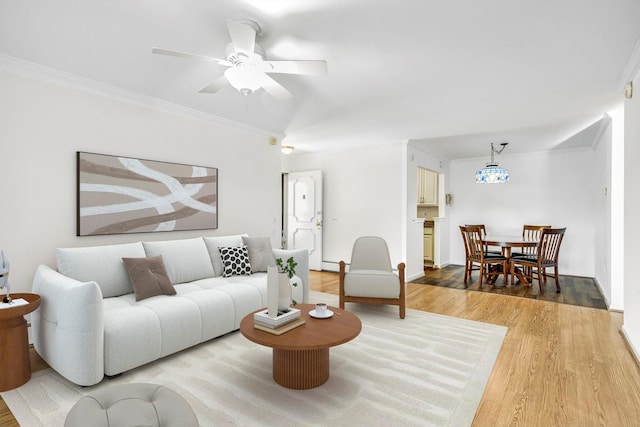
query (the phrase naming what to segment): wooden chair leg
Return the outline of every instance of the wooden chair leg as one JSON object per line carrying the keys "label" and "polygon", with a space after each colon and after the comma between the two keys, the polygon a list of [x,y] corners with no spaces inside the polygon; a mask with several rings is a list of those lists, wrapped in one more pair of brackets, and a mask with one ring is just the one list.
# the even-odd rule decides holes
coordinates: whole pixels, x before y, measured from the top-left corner
{"label": "wooden chair leg", "polygon": [[480,270],[479,285],[479,289],[483,288],[482,287],[483,278],[485,273],[485,264],[481,264]]}
{"label": "wooden chair leg", "polygon": [[398,265],[398,272],[400,284],[399,307],[399,315],[401,319],[404,319],[406,314],[406,291],[405,274],[405,270],[406,266],[403,262]]}
{"label": "wooden chair leg", "polygon": [[344,309],[345,307],[345,302],[344,281],[346,273],[346,264],[344,261],[340,261],[339,264],[339,308]]}
{"label": "wooden chair leg", "polygon": [[512,262],[510,265],[511,284],[513,287],[514,285],[515,267],[515,266],[516,265]]}
{"label": "wooden chair leg", "polygon": [[507,270],[508,266],[506,261],[504,261],[503,264],[503,269],[504,281],[504,285],[507,286],[507,276],[508,278]]}
{"label": "wooden chair leg", "polygon": [[544,271],[542,268],[538,268],[538,278],[540,294],[544,294],[544,278],[543,280],[544,275]]}
{"label": "wooden chair leg", "polygon": [[560,293],[561,291],[561,289],[559,283],[559,277],[557,264],[554,268],[555,272],[555,277],[557,293]]}
{"label": "wooden chair leg", "polygon": [[466,285],[469,273],[470,273],[470,267],[471,265],[469,261],[467,260],[465,263],[465,269],[464,278],[465,288],[466,286]]}

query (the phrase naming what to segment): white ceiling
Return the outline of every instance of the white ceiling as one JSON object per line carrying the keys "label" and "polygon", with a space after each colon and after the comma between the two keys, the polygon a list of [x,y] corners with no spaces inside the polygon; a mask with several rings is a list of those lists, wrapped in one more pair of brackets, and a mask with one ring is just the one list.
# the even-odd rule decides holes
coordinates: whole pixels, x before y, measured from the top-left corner
{"label": "white ceiling", "polygon": [[[509,141],[510,152],[543,150],[568,144],[565,140],[600,119],[612,106],[623,101],[621,89],[625,70],[640,37],[640,1],[636,0],[450,0],[125,0],[0,0],[0,55],[18,58],[279,134],[285,134],[284,144],[294,145],[298,153],[355,145],[419,139],[430,151],[450,159],[489,155],[489,142]],[[151,54],[153,46],[223,58],[228,38],[226,19],[254,19],[263,29],[258,41],[266,50],[267,59],[326,59],[330,70],[328,78],[271,75],[294,94],[294,100],[278,103],[262,90],[245,98],[230,87],[216,94],[197,93],[224,72],[223,65]]]}

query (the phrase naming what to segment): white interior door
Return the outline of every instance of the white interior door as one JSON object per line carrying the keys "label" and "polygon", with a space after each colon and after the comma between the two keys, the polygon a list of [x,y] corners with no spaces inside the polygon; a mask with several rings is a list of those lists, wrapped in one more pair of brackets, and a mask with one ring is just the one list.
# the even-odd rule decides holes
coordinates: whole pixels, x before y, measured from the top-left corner
{"label": "white interior door", "polygon": [[287,249],[299,249],[306,248],[309,252],[309,268],[313,270],[322,270],[322,171],[317,170],[313,171],[288,173],[288,188]]}

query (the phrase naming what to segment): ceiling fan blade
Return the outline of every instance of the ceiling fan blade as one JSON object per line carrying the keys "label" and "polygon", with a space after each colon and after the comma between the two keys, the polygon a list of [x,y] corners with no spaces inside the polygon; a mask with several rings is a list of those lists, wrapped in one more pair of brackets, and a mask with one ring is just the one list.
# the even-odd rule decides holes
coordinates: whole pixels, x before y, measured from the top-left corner
{"label": "ceiling fan blade", "polygon": [[293,95],[285,88],[273,79],[264,73],[261,79],[261,85],[264,90],[277,100],[282,101],[287,100],[293,98]]}
{"label": "ceiling fan blade", "polygon": [[227,25],[234,49],[238,52],[242,52],[248,54],[253,54],[255,49],[255,40],[258,27],[256,23],[248,20],[242,21],[236,21],[228,20]]}
{"label": "ceiling fan blade", "polygon": [[266,70],[266,72],[273,73],[298,74],[303,75],[326,76],[328,73],[327,62],[323,60],[291,60],[287,61],[264,61],[271,66],[272,70]]}
{"label": "ceiling fan blade", "polygon": [[221,65],[229,66],[233,65],[229,61],[212,57],[190,53],[186,52],[176,51],[160,48],[154,47],[152,49],[152,53],[165,55],[177,57],[190,58],[194,58],[204,60],[211,62],[217,63]]}
{"label": "ceiling fan blade", "polygon": [[213,82],[204,88],[199,91],[199,93],[215,93],[219,91],[221,89],[229,85],[227,78],[223,75]]}

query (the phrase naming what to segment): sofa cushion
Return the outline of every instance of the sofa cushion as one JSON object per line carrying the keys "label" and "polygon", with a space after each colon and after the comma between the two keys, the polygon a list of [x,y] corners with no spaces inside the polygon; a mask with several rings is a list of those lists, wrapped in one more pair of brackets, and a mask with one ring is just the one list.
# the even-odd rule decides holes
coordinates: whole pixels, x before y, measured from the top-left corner
{"label": "sofa cushion", "polygon": [[221,247],[235,247],[243,245],[242,237],[248,237],[247,233],[240,235],[236,235],[213,237],[204,237],[203,239],[208,250],[211,262],[213,266],[215,278],[223,275],[223,267],[218,248]]}
{"label": "sofa cushion", "polygon": [[147,256],[155,256],[162,255],[165,267],[172,284],[183,283],[201,279],[213,277],[214,272],[206,245],[201,238],[193,238],[168,241],[147,242],[143,242],[144,247]]}
{"label": "sofa cushion", "polygon": [[158,295],[175,295],[176,291],[170,281],[163,262],[162,256],[155,257],[135,258],[122,258],[127,270],[137,301]]}
{"label": "sofa cushion", "polygon": [[124,257],[134,258],[139,257],[145,257],[145,251],[141,242],[135,243],[92,247],[70,248],[60,248],[56,249],[57,266],[59,273],[82,282],[94,281],[98,284],[104,298],[113,297],[134,292],[122,259]]}
{"label": "sofa cushion", "polygon": [[250,275],[252,272],[247,247],[243,245],[236,247],[220,247],[219,249],[224,270],[223,273],[223,277],[229,277],[235,275]]}
{"label": "sofa cushion", "polygon": [[247,246],[251,268],[253,273],[260,272],[266,272],[268,266],[276,266],[276,260],[271,245],[270,239],[265,237],[248,237],[242,236],[243,243]]}

